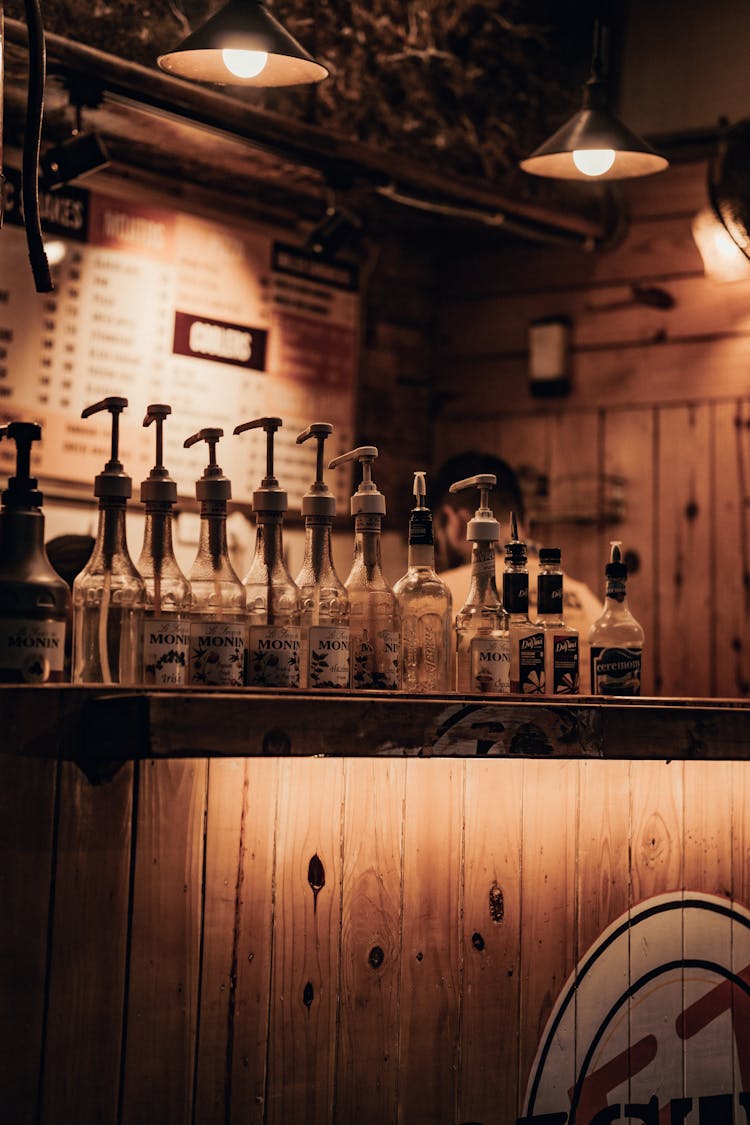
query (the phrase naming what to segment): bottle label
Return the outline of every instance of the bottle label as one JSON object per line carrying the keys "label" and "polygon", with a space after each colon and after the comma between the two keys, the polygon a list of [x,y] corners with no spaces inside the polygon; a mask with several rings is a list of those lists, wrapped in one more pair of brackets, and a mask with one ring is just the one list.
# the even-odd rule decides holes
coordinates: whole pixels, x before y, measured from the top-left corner
{"label": "bottle label", "polygon": [[639,696],[640,692],[642,649],[591,646],[591,685],[593,694],[624,696]]}
{"label": "bottle label", "polygon": [[562,616],[563,610],[563,577],[561,573],[551,574],[538,574],[538,613]]}
{"label": "bottle label", "polygon": [[246,632],[244,624],[233,621],[203,621],[197,620],[191,623],[190,639],[189,680],[191,684],[219,686],[243,686],[245,678]]}
{"label": "bottle label", "polygon": [[444,621],[440,614],[427,612],[417,616],[404,615],[402,624],[403,668],[402,686],[403,690],[418,692],[447,690],[449,676],[447,664],[448,658],[444,637],[445,631]]}
{"label": "bottle label", "polygon": [[472,639],[470,653],[471,682],[470,690],[486,694],[507,694],[510,690],[510,663],[509,640],[507,636],[499,637],[485,636]]}
{"label": "bottle label", "polygon": [[540,631],[519,637],[517,641],[518,647],[518,684],[511,684],[512,690],[525,694],[542,694],[545,690],[545,668],[544,633]]}
{"label": "bottle label", "polygon": [[262,625],[250,627],[248,662],[248,683],[252,685],[272,687],[299,687],[300,675],[301,636],[299,626],[276,626]]}
{"label": "bottle label", "polygon": [[344,627],[334,627],[312,626],[309,630],[309,648],[308,683],[311,688],[348,688],[350,672],[349,663],[349,629]]}
{"label": "bottle label", "polygon": [[44,683],[54,679],[61,680],[64,664],[65,635],[66,625],[64,621],[47,620],[39,621],[16,619],[0,619],[0,681],[21,683]]}
{"label": "bottle label", "polygon": [[382,516],[378,514],[366,514],[360,513],[355,516],[355,531],[360,532],[364,531],[379,532],[381,529]]}
{"label": "bottle label", "polygon": [[147,617],[144,622],[143,631],[143,649],[144,683],[152,685],[184,685],[187,681],[187,674],[190,651],[190,623],[186,618],[175,615],[160,617]]}
{"label": "bottle label", "polygon": [[528,572],[515,573],[506,571],[503,575],[503,605],[507,612],[527,614],[528,610]]}
{"label": "bottle label", "polygon": [[496,553],[494,543],[486,544],[480,542],[476,544],[473,549],[471,566],[472,570],[472,576],[483,577],[488,576],[495,577],[496,569]]}
{"label": "bottle label", "polygon": [[569,634],[552,634],[551,641],[553,645],[553,681],[552,690],[553,694],[577,694],[580,690],[579,663],[579,639],[577,635]]}
{"label": "bottle label", "polygon": [[357,689],[399,690],[400,643],[400,633],[387,630],[382,630],[371,636],[366,629],[359,633],[351,633],[351,687]]}

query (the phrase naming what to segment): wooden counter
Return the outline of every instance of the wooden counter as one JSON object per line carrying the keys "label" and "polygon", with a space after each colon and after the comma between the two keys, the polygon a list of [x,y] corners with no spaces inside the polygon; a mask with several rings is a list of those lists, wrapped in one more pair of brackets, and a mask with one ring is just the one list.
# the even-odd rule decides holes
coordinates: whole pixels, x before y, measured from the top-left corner
{"label": "wooden counter", "polygon": [[692,1098],[692,1121],[740,1122],[750,1070],[750,705],[736,701],[576,700],[558,703],[252,692],[135,692],[120,688],[0,688],[0,966],[0,1082],[4,1119],[16,1123],[329,1123],[340,1125],[512,1125],[520,1115],[550,1125],[588,1125],[604,1107],[631,1102],[647,1107],[637,1121],[669,1120],[669,1104]]}

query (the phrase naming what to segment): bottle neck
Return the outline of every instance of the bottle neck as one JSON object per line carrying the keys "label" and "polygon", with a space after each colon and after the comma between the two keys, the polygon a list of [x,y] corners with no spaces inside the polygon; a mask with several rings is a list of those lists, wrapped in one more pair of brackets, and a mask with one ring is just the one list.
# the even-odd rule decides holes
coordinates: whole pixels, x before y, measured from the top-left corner
{"label": "bottle neck", "polygon": [[0,515],[0,565],[7,570],[23,563],[31,556],[45,553],[44,544],[44,518],[40,509],[23,509],[5,508]]}
{"label": "bottle neck", "polygon": [[416,544],[408,546],[408,568],[426,568],[434,570],[435,566],[435,555],[434,546],[421,544]]}
{"label": "bottle neck", "polygon": [[117,498],[108,500],[100,503],[98,527],[96,541],[92,555],[92,562],[102,556],[106,565],[109,565],[114,557],[118,555],[128,556],[126,533],[126,500]]}
{"label": "bottle neck", "polygon": [[496,583],[496,554],[494,542],[477,541],[473,543],[472,552],[471,581],[467,604],[474,603],[499,603],[500,599],[498,593]]}
{"label": "bottle neck", "polygon": [[626,592],[626,584],[624,580],[618,579],[608,578],[606,585],[606,608],[613,609],[627,607]]}
{"label": "bottle neck", "polygon": [[355,521],[355,544],[354,555],[355,565],[358,563],[363,565],[370,571],[379,571],[381,567],[381,517],[377,515],[358,515]]}
{"label": "bottle neck", "polygon": [[332,546],[332,529],[330,520],[320,517],[307,517],[306,522],[303,569],[311,573],[315,581],[319,580],[322,575],[333,569]]}
{"label": "bottle neck", "polygon": [[228,558],[228,547],[226,533],[226,507],[224,503],[204,502],[201,507],[200,531],[198,551],[199,555],[209,556],[214,561],[224,558]]}
{"label": "bottle neck", "polygon": [[172,511],[170,505],[146,507],[143,550],[143,555],[156,561],[172,560],[174,556],[172,536]]}

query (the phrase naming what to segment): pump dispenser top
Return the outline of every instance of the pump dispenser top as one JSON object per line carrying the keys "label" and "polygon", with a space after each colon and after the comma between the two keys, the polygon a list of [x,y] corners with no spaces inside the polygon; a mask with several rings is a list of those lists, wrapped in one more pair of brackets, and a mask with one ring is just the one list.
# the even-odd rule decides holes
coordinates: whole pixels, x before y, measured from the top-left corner
{"label": "pump dispenser top", "polygon": [[380,454],[376,446],[360,446],[333,459],[329,463],[328,468],[333,469],[345,463],[358,461],[362,466],[362,479],[356,491],[351,497],[350,510],[352,515],[369,514],[382,516],[386,514],[386,504],[384,495],[380,492],[372,478],[372,465]]}
{"label": "pump dispenser top", "polygon": [[111,416],[111,452],[109,461],[105,465],[103,472],[96,476],[94,494],[102,499],[129,499],[132,494],[132,480],[125,472],[122,464],[119,459],[119,424],[120,414],[128,405],[128,400],[122,397],[110,396],[84,409],[81,418],[87,418],[99,412],[108,411]]}
{"label": "pump dispenser top", "polygon": [[470,487],[476,486],[480,492],[480,502],[473,519],[468,522],[466,536],[468,541],[481,542],[497,542],[500,538],[500,527],[498,522],[495,518],[489,502],[490,491],[496,486],[497,479],[495,474],[479,474],[451,484],[449,491],[453,493],[460,492]]}
{"label": "pump dispenser top", "polygon": [[216,447],[220,439],[224,436],[223,428],[204,428],[187,438],[183,444],[183,448],[189,448],[201,441],[205,441],[209,448],[209,461],[201,477],[196,483],[196,498],[203,502],[224,502],[231,498],[231,482],[224,474],[216,459]]}
{"label": "pump dispenser top", "polygon": [[156,444],[155,463],[148,476],[141,484],[140,497],[142,502],[148,504],[175,504],[177,499],[177,483],[172,479],[163,463],[163,427],[165,419],[171,414],[171,406],[164,404],[153,404],[148,406],[143,423],[144,428],[154,423],[156,428]]}
{"label": "pump dispenser top", "polygon": [[7,438],[16,443],[16,469],[15,476],[9,478],[8,487],[2,494],[2,504],[7,509],[40,509],[44,500],[42,494],[38,489],[38,481],[30,475],[31,445],[41,439],[42,432],[39,424],[16,421],[0,427],[0,440]]}
{"label": "pump dispenser top", "polygon": [[259,514],[282,514],[288,509],[288,500],[287,493],[280,486],[274,474],[274,435],[283,425],[282,419],[277,417],[262,417],[236,426],[233,432],[234,436],[252,429],[263,429],[266,434],[267,445],[266,452],[266,474],[262,479],[260,487],[253,492],[253,510]]}
{"label": "pump dispenser top", "polygon": [[331,518],[335,515],[336,507],[336,500],[324,480],[323,475],[325,460],[325,442],[333,432],[333,426],[329,423],[320,422],[311,424],[297,436],[296,443],[301,444],[314,437],[317,442],[316,469],[316,478],[307,493],[303,496],[301,510],[303,516],[317,516],[325,518]]}

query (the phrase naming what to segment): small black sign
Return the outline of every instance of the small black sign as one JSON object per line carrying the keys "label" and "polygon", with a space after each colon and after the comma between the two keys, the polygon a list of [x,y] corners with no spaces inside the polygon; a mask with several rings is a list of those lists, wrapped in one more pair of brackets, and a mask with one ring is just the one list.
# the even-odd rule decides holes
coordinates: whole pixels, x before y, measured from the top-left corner
{"label": "small black sign", "polygon": [[275,241],[272,252],[272,267],[274,271],[346,291],[356,292],[358,287],[358,270],[355,264],[331,262],[301,248]]}
{"label": "small black sign", "polygon": [[185,356],[262,371],[265,371],[268,330],[240,325],[178,311],[175,316],[173,347],[173,354]]}
{"label": "small black sign", "polygon": [[[89,203],[90,193],[84,189],[66,186],[53,191],[39,189],[39,206],[43,233],[81,242],[87,242],[89,223]],[[18,226],[23,226],[23,216],[21,186],[21,173],[13,168],[5,167],[5,181],[2,188],[3,213],[5,221]]]}

